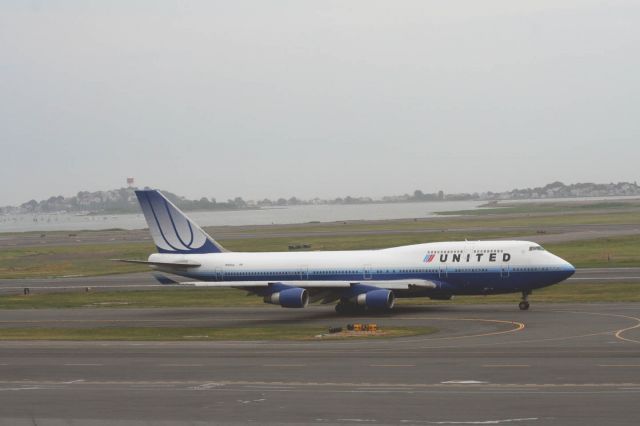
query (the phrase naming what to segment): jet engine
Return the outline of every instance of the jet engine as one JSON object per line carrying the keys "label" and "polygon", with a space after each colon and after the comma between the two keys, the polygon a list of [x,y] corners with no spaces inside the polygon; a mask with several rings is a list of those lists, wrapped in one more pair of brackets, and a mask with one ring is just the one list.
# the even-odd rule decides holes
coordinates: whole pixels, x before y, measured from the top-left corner
{"label": "jet engine", "polygon": [[359,294],[352,299],[353,302],[360,306],[365,306],[371,309],[392,309],[395,302],[395,297],[392,291],[384,289],[380,289],[378,290],[374,290]]}
{"label": "jet engine", "polygon": [[294,287],[278,291],[264,297],[264,302],[266,303],[278,305],[288,308],[303,308],[307,306],[309,302],[309,295],[307,290],[300,288]]}

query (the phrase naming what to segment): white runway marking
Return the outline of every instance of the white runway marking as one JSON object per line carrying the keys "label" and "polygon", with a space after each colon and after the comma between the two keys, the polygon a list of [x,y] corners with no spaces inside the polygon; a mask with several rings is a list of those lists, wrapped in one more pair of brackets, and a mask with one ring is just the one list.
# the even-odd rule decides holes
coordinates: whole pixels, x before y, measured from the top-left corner
{"label": "white runway marking", "polygon": [[601,278],[595,277],[581,277],[571,278],[568,280],[575,280],[573,281],[582,280],[594,280],[598,281],[609,280],[613,281],[618,280],[636,280],[640,279],[640,276],[633,276],[629,277],[599,277]]}
{"label": "white runway marking", "polygon": [[102,366],[105,364],[91,363],[67,363],[63,365],[66,366]]}
{"label": "white runway marking", "polygon": [[636,368],[640,367],[640,364],[634,364],[636,365],[630,364],[625,365],[623,364],[601,364],[597,366],[600,367],[608,367],[631,368]]}
{"label": "white runway marking", "polygon": [[414,367],[417,365],[411,364],[371,364],[370,367],[386,367],[393,368],[398,367],[396,368],[410,367]]}
{"label": "white runway marking", "polygon": [[41,386],[27,386],[29,387],[25,387],[5,388],[0,388],[0,391],[15,391],[32,390],[36,390],[45,389]]}
{"label": "white runway marking", "polygon": [[304,367],[307,365],[305,364],[264,364],[263,367]]}
{"label": "white runway marking", "polygon": [[424,423],[428,424],[449,425],[484,425],[508,423],[521,422],[525,422],[538,421],[540,418],[516,418],[512,419],[494,420],[470,421],[432,421],[410,420],[401,420],[400,423]]}
{"label": "white runway marking", "polygon": [[582,268],[578,270],[581,272],[607,272],[624,271],[629,271],[638,269],[639,268],[631,267],[614,267],[610,268]]}
{"label": "white runway marking", "polygon": [[406,387],[388,387],[390,388],[378,387],[373,388],[371,387],[360,387],[362,388],[358,388],[355,390],[362,391],[366,391],[387,392],[412,392],[413,390],[412,388]]}
{"label": "white runway marking", "polygon": [[440,383],[442,384],[486,384],[490,382],[471,380],[452,380],[450,381],[444,381]]}
{"label": "white runway marking", "polygon": [[236,401],[242,404],[248,404],[256,402],[262,402],[267,400],[263,398],[259,399],[253,400],[238,400]]}
{"label": "white runway marking", "polygon": [[202,364],[160,364],[157,366],[164,367],[201,367],[204,365]]}
{"label": "white runway marking", "polygon": [[271,390],[275,391],[286,390],[290,390],[295,389],[291,387],[275,386],[255,386],[249,385],[244,387],[246,387],[246,388],[262,390]]}
{"label": "white runway marking", "polygon": [[224,385],[220,383],[216,382],[212,382],[210,383],[204,383],[204,384],[192,387],[189,389],[196,390],[208,390],[217,388]]}
{"label": "white runway marking", "polygon": [[486,364],[488,365],[484,365],[481,367],[488,368],[526,368],[530,367],[530,365],[522,364]]}

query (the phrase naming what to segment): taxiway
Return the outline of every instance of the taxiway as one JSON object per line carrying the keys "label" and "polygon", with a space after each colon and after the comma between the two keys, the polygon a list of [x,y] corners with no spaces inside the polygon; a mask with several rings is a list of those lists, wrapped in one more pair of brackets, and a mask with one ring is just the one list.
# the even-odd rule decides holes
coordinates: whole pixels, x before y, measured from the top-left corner
{"label": "taxiway", "polygon": [[[636,424],[640,409],[640,304],[537,304],[527,313],[508,305],[466,305],[402,307],[393,314],[356,320],[377,322],[381,327],[393,325],[430,325],[440,330],[433,335],[384,340],[283,342],[3,342],[0,348],[0,423],[13,425],[28,424],[149,424],[247,423],[362,424],[483,424],[566,425]],[[330,306],[297,311],[267,307],[259,309],[105,309],[1,311],[0,327],[36,325],[75,327],[180,325],[222,327],[308,322],[334,326],[354,319],[335,317]]]}

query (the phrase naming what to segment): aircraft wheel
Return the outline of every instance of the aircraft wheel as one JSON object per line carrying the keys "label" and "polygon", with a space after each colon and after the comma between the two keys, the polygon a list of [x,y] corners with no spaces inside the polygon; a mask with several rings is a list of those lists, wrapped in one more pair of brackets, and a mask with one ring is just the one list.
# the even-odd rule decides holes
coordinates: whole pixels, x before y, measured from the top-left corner
{"label": "aircraft wheel", "polygon": [[341,302],[335,305],[335,309],[336,313],[341,314],[346,314],[350,312],[349,306],[346,304]]}
{"label": "aircraft wheel", "polygon": [[528,310],[530,306],[529,302],[527,301],[521,301],[519,304],[520,311],[521,310]]}
{"label": "aircraft wheel", "polygon": [[345,315],[355,315],[364,312],[366,308],[347,302],[340,302],[335,306],[335,310],[338,314]]}

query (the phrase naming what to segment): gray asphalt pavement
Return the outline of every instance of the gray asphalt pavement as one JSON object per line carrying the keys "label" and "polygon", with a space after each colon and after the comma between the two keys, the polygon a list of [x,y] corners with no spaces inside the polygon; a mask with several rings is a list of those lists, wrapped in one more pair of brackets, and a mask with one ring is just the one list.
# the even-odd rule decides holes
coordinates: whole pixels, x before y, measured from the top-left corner
{"label": "gray asphalt pavement", "polygon": [[[0,356],[0,424],[22,425],[95,424],[268,424],[502,424],[543,425],[636,425],[640,410],[640,304],[535,304],[525,313],[510,305],[401,307],[395,314],[357,319],[364,322],[374,321],[382,327],[394,325],[430,325],[441,331],[432,335],[387,340],[280,342],[1,342]],[[0,311],[0,328],[15,326],[75,326],[174,325],[229,327],[257,324],[310,323],[338,325],[354,319],[336,319],[330,306],[291,311],[267,306],[262,309],[109,309]]]}

